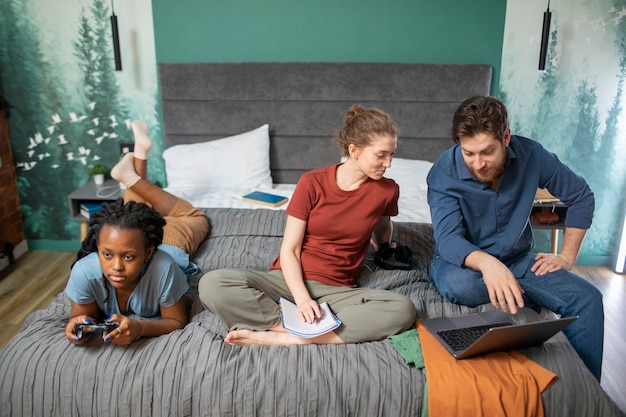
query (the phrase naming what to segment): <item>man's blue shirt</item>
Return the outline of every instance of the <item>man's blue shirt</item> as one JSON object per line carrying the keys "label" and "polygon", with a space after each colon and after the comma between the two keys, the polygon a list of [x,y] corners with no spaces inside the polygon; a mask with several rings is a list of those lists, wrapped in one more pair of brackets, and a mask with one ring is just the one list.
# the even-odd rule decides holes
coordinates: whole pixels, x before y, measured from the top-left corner
{"label": "man's blue shirt", "polygon": [[472,175],[463,159],[460,146],[456,145],[447,151],[435,162],[428,175],[428,197],[435,237],[435,251],[450,263],[462,266],[466,257],[473,251],[482,250],[509,264],[533,250],[534,242],[530,222],[530,216],[537,188],[544,188],[568,206],[565,226],[586,229],[591,225],[595,203],[594,195],[585,180],[577,175],[559,160],[557,156],[543,148],[538,142],[522,137],[512,135],[507,151],[507,159],[497,190],[493,190],[490,183],[479,182]]}

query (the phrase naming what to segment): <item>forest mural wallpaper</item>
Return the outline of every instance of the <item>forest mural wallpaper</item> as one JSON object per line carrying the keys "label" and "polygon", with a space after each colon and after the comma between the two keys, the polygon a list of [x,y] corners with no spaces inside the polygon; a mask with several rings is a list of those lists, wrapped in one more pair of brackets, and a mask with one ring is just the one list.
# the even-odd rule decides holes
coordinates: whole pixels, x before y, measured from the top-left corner
{"label": "forest mural wallpaper", "polygon": [[[17,172],[27,240],[78,241],[79,225],[68,218],[67,194],[87,181],[86,166],[101,161],[111,168],[120,157],[120,144],[133,142],[129,122],[138,118],[146,121],[155,144],[150,159],[150,179],[165,185],[164,165],[161,156],[163,144],[152,16],[151,0],[116,1],[112,0],[1,0],[0,5],[0,81],[10,106],[9,129]],[[625,212],[626,161],[626,115],[623,83],[626,76],[626,0],[507,0],[499,94],[509,108],[513,132],[538,140],[589,182],[596,195],[596,216],[581,250],[582,261],[598,258],[605,262],[615,254]],[[542,18],[548,4],[552,15],[547,71],[537,71]],[[114,70],[110,20],[112,9],[118,17],[123,71]],[[549,250],[548,233],[537,232],[538,250]]]}
{"label": "forest mural wallpaper", "polygon": [[[150,125],[152,137],[161,137],[158,92],[150,0],[137,0],[115,3],[102,0],[78,0],[59,2],[40,0],[2,0],[0,4],[0,74],[4,95],[9,104],[8,122],[17,173],[21,207],[27,239],[78,240],[78,223],[69,220],[67,194],[88,181],[87,167],[100,162],[110,169],[120,158],[122,144],[133,142],[130,121],[140,118]],[[114,6],[118,18],[122,55],[122,71],[115,71],[110,17]],[[164,181],[164,166],[160,157],[150,161],[150,178],[156,181]],[[161,140],[156,140],[156,155],[160,155]]]}
{"label": "forest mural wallpaper", "polygon": [[[551,0],[549,6],[552,14],[548,57],[545,72],[538,71],[538,65],[543,14],[549,5],[547,0],[514,0],[507,3],[500,87],[500,98],[506,102],[510,115],[512,132],[537,140],[588,181],[596,196],[594,223],[586,236],[581,253],[591,257],[616,253],[626,206],[626,97],[624,91],[626,72],[626,0]],[[545,246],[546,233],[536,233],[539,246]]]}

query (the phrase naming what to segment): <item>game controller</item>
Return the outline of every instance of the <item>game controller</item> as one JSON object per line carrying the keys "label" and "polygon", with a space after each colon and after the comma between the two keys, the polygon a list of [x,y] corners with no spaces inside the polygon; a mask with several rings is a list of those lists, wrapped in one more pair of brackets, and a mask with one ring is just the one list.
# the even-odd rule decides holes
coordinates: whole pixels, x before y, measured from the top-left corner
{"label": "game controller", "polygon": [[91,334],[102,333],[103,337],[119,326],[119,322],[104,322],[100,323],[80,323],[76,324],[75,329],[76,338],[80,339],[87,334]]}

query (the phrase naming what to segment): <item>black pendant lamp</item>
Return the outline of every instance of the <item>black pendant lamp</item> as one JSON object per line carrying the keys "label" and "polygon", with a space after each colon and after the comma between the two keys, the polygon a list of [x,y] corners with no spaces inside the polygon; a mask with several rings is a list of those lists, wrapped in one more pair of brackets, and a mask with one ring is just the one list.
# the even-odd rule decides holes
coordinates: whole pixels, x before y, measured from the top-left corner
{"label": "black pendant lamp", "polygon": [[546,59],[549,39],[550,32],[550,28],[551,14],[549,7],[550,1],[548,0],[548,6],[546,12],[544,12],[543,20],[543,24],[540,53],[538,69],[541,71],[545,70]]}
{"label": "black pendant lamp", "polygon": [[113,39],[113,44],[115,63],[115,67],[116,71],[121,71],[122,69],[121,57],[119,39],[119,34],[117,21],[117,17],[114,12],[113,0],[111,0],[112,11],[111,20],[111,24]]}

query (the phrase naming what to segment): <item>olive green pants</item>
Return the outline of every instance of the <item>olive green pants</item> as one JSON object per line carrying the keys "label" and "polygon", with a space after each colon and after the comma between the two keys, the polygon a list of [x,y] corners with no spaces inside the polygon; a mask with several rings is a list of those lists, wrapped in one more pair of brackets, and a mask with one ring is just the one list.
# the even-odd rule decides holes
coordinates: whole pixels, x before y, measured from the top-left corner
{"label": "olive green pants", "polygon": [[[217,315],[229,330],[243,329],[258,330],[266,330],[280,323],[280,312],[277,300],[281,297],[294,301],[281,271],[262,272],[240,269],[222,269],[208,272],[199,281],[199,296],[204,306]],[[318,303],[327,302],[342,324],[335,332],[345,343],[353,343],[380,340],[403,331],[414,325],[416,317],[415,307],[408,297],[389,291],[361,288],[342,287],[323,284],[316,281],[305,281],[310,294]]]}

